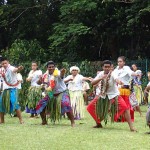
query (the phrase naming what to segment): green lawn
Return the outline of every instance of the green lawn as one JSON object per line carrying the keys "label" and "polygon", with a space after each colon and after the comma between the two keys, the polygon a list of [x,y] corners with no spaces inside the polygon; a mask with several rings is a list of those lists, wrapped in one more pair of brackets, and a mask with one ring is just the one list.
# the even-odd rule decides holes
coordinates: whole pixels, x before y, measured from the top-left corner
{"label": "green lawn", "polygon": [[59,124],[54,125],[50,123],[46,126],[40,126],[41,121],[40,118],[36,119],[30,119],[28,114],[23,113],[23,117],[26,124],[20,125],[17,118],[11,118],[9,115],[5,116],[5,124],[0,125],[0,150],[110,150],[146,150],[150,149],[150,135],[146,135],[145,132],[149,131],[149,127],[146,127],[145,120],[145,116],[147,108],[145,105],[141,107],[143,113],[143,117],[140,117],[136,111],[135,116],[135,121],[134,125],[139,132],[135,133],[130,132],[127,123],[115,123],[113,124],[109,123],[102,129],[93,129],[92,126],[96,124],[86,111],[86,118],[81,121],[76,121],[76,125],[73,129],[70,125],[70,123],[67,119],[63,119]]}

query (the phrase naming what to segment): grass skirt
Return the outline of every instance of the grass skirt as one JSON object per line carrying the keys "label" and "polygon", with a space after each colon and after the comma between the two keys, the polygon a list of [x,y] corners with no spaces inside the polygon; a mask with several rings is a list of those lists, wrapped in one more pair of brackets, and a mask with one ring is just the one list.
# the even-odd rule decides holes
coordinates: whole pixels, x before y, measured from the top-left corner
{"label": "grass skirt", "polygon": [[96,112],[97,116],[100,120],[104,120],[104,121],[106,125],[110,115],[111,119],[111,122],[114,122],[115,114],[117,114],[118,110],[118,97],[117,97],[111,101],[112,100],[107,99],[109,98],[107,97],[104,99],[100,97],[99,97],[97,101],[96,108]]}
{"label": "grass skirt", "polygon": [[27,104],[26,111],[28,113],[35,114],[36,113],[36,109],[35,109],[38,103],[38,102],[42,97],[42,92],[41,87],[31,86],[28,91],[27,100],[26,106]]}
{"label": "grass skirt", "polygon": [[58,120],[58,122],[61,118],[61,116],[68,112],[71,112],[72,110],[70,103],[70,98],[68,94],[69,93],[64,92],[62,93],[58,94],[60,95],[54,96],[54,97],[50,99],[51,98],[47,95],[42,99],[38,102],[38,104],[36,108],[36,113],[39,114],[46,108],[46,112],[50,114],[50,118],[52,122],[56,122],[54,121]]}
{"label": "grass skirt", "polygon": [[75,119],[80,119],[84,118],[84,103],[83,92],[81,91],[69,91],[71,103],[71,106],[73,110],[73,114]]}
{"label": "grass skirt", "polygon": [[138,86],[134,86],[135,96],[136,94],[136,99],[137,99],[139,104],[143,102],[144,96],[144,92],[143,94],[142,87],[141,86],[137,87]]}
{"label": "grass skirt", "polygon": [[20,109],[20,107],[18,103],[18,90],[15,88],[11,88],[13,89],[5,89],[0,97],[0,112],[7,113],[11,114],[15,112],[13,111]]}

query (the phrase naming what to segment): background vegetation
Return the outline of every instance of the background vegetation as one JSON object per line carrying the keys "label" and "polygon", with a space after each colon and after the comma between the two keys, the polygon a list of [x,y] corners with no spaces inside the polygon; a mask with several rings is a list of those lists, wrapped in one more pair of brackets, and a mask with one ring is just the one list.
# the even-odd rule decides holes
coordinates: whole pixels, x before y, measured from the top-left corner
{"label": "background vegetation", "polygon": [[150,0],[6,0],[0,0],[0,50],[2,54],[8,54],[11,52],[10,58],[14,61],[18,58],[24,62],[33,60],[37,60],[43,62],[52,59],[58,62],[67,61],[79,61],[87,59],[91,61],[108,59],[115,60],[120,55],[124,55],[131,59],[141,59],[150,57],[150,20],[149,22],[150,14]]}

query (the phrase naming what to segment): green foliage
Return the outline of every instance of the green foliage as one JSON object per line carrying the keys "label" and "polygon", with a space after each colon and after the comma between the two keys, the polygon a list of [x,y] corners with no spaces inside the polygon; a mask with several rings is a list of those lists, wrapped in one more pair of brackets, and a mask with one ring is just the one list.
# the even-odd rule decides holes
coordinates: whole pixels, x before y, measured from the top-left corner
{"label": "green foliage", "polygon": [[11,45],[10,49],[4,51],[3,55],[8,57],[7,58],[11,61],[10,62],[17,65],[21,63],[32,62],[34,60],[38,62],[46,62],[43,60],[41,60],[41,56],[43,59],[47,56],[46,55],[43,48],[42,48],[37,40],[33,40],[29,42],[30,41],[24,40],[17,39],[19,40],[15,40],[15,42]]}
{"label": "green foliage", "polygon": [[150,32],[150,25],[149,21],[150,13],[150,4],[149,0],[78,0],[68,0],[64,1],[48,0],[37,1],[25,0],[9,0],[5,1],[1,1],[0,10],[0,50],[5,49],[9,49],[16,39],[26,40],[28,42],[36,40],[39,42],[39,46],[44,49],[44,55],[40,56],[40,60],[48,59],[46,60],[52,59],[58,62],[67,61],[96,60],[115,59],[120,55],[124,55],[130,59],[149,58],[150,54],[150,40],[149,36]]}

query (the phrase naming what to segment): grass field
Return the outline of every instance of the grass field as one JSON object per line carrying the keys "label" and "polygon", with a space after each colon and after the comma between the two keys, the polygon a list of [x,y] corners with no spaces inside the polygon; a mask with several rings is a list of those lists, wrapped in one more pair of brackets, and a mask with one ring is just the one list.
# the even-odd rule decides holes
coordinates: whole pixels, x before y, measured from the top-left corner
{"label": "grass field", "polygon": [[144,134],[150,129],[146,127],[145,120],[145,114],[147,109],[146,105],[141,107],[143,113],[143,117],[140,117],[136,111],[135,116],[135,121],[134,125],[138,131],[137,133],[130,132],[127,123],[115,123],[113,124],[109,123],[102,129],[95,129],[91,127],[95,124],[93,120],[86,111],[86,117],[84,120],[76,121],[76,125],[73,129],[70,125],[70,122],[66,119],[62,119],[61,122],[54,125],[50,123],[46,126],[40,126],[41,121],[40,118],[36,119],[30,119],[28,114],[22,113],[25,123],[22,125],[19,124],[17,118],[11,118],[9,115],[5,116],[5,124],[0,125],[0,150],[150,150],[150,135]]}

